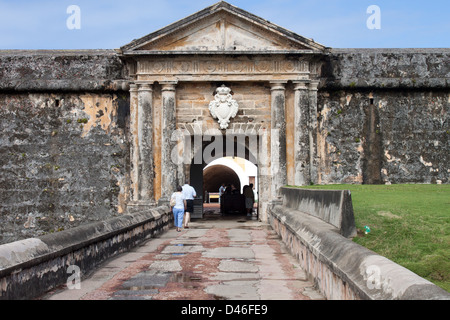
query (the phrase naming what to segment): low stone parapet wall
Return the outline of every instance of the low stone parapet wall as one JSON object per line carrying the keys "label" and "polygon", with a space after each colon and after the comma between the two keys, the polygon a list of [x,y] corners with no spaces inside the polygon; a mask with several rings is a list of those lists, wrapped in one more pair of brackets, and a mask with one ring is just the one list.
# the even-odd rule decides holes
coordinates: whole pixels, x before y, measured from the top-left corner
{"label": "low stone parapet wall", "polygon": [[160,234],[167,230],[173,221],[173,217],[168,206],[163,206],[155,208],[143,210],[104,221],[85,225],[35,238],[31,238],[6,244],[0,246],[0,300],[21,299],[33,299],[56,287],[66,284],[72,285],[91,272],[101,263],[107,259],[127,250],[150,238]]}
{"label": "low stone parapet wall", "polygon": [[[281,237],[283,241],[291,252],[298,260],[309,277],[313,279],[318,289],[327,299],[338,300],[383,300],[398,299],[431,300],[450,299],[450,293],[442,289],[405,268],[357,244],[350,239],[343,236],[337,227],[316,216],[301,211],[292,207],[292,204],[302,202],[301,198],[307,194],[322,193],[322,190],[311,190],[288,188],[282,188],[283,200],[277,203],[273,203],[269,210],[269,222],[274,229]],[[318,195],[316,199],[323,199],[323,195]],[[338,195],[333,195],[335,199],[339,199]],[[336,210],[333,214],[342,214]],[[337,202],[334,207],[339,207]],[[325,193],[332,197],[331,193]]]}
{"label": "low stone parapet wall", "polygon": [[347,237],[352,237],[356,236],[356,228],[354,218],[351,194],[349,190],[314,190],[284,187],[280,189],[283,201],[283,206],[300,211],[319,218],[332,225],[337,228],[342,236]]}

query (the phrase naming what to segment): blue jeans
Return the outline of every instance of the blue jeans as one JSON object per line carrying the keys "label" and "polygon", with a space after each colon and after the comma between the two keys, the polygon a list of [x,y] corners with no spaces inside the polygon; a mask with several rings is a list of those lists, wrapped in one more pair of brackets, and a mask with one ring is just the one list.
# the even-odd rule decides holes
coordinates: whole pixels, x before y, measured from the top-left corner
{"label": "blue jeans", "polygon": [[184,212],[184,208],[181,208],[173,207],[174,221],[174,223],[176,227],[181,228],[183,223]]}

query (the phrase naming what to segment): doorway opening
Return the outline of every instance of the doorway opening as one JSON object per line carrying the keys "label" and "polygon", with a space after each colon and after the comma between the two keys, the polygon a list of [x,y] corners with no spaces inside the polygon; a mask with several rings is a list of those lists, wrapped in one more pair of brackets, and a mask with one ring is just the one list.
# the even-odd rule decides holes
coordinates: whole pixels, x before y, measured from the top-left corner
{"label": "doorway opening", "polygon": [[[230,142],[222,143],[218,144],[217,141],[221,139],[228,140],[224,135],[213,136],[212,142],[203,142],[202,148],[198,150],[191,162],[189,172],[190,182],[197,192],[197,197],[194,201],[194,213],[190,216],[193,218],[203,218],[205,214],[210,215],[228,216],[232,215],[239,216],[247,216],[247,211],[245,205],[245,198],[243,194],[244,186],[252,184],[255,197],[255,202],[252,211],[252,217],[259,219],[258,191],[259,187],[258,172],[259,172],[257,159],[250,150],[249,145],[252,141],[248,138],[239,139],[235,138]],[[219,198],[219,189],[222,184],[229,187],[233,185],[236,190],[234,197],[225,197]],[[198,156],[201,151],[202,155],[201,164]],[[215,149],[210,147],[214,145],[221,147]]]}
{"label": "doorway opening", "polygon": [[[231,215],[229,214],[242,215],[247,215],[248,211],[245,204],[244,188],[251,185],[254,196],[255,202],[251,211],[251,216],[258,216],[257,209],[257,166],[251,162],[243,158],[237,157],[225,157],[214,160],[203,168],[203,178],[204,206],[205,212],[212,214]],[[232,195],[227,194],[227,192],[222,190],[222,195],[220,191],[221,186],[234,190]]]}

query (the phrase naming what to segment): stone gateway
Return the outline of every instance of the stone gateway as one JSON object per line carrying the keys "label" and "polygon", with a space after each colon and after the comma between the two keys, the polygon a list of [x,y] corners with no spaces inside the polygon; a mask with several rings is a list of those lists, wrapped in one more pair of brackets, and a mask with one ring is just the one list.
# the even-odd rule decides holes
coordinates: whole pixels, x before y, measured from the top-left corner
{"label": "stone gateway", "polygon": [[257,166],[258,173],[258,217],[265,222],[270,202],[278,199],[280,186],[345,183],[449,183],[449,163],[450,49],[334,49],[322,45],[222,1],[115,50],[54,50],[46,51],[8,50],[0,51],[0,196],[0,244],[62,230],[165,203],[177,184],[189,180],[201,196],[203,188],[203,168],[214,159],[226,156],[245,158]]}

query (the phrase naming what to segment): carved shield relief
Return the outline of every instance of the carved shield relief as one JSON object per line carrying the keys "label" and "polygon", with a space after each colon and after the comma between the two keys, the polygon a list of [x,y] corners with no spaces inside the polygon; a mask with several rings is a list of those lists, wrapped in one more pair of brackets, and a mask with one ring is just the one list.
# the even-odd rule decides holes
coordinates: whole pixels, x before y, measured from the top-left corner
{"label": "carved shield relief", "polygon": [[218,120],[221,129],[227,129],[231,118],[235,117],[238,111],[238,105],[236,101],[232,97],[231,93],[231,89],[223,85],[216,89],[215,99],[209,103],[209,108],[210,112],[213,118]]}

